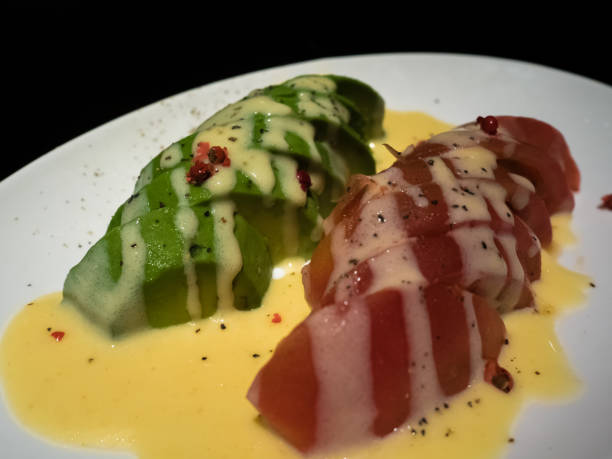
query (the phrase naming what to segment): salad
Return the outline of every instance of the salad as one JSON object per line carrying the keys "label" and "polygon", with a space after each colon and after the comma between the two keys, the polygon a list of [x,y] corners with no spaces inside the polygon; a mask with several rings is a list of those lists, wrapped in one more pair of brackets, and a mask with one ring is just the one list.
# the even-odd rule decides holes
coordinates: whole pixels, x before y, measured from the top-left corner
{"label": "salad", "polygon": [[[552,241],[549,213],[571,210],[579,176],[561,135],[554,128],[535,120],[511,117],[486,117],[403,151],[387,148],[399,158],[394,166],[376,175],[368,141],[382,135],[383,100],[367,85],[345,77],[308,75],[254,92],[210,118],[191,135],[165,149],[142,170],[132,194],[116,212],[105,234],[65,280],[64,305],[74,305],[93,325],[114,339],[140,335],[139,330],[194,323],[230,310],[258,310],[271,284],[272,268],[288,256],[299,255],[313,260],[304,268],[305,291],[313,313],[282,342],[256,378],[247,396],[269,425],[298,450],[307,451],[360,443],[369,437],[385,437],[428,410],[441,405],[480,378],[505,392],[512,390],[512,374],[497,362],[507,336],[499,314],[518,308],[532,309],[531,282],[539,279],[539,249]],[[543,167],[524,164],[526,149],[551,156]],[[549,186],[550,169],[568,185],[559,193]],[[419,364],[427,371],[404,371],[408,367]],[[271,321],[279,323],[284,313],[280,308]],[[445,333],[433,334],[434,321]],[[423,362],[409,359],[422,352]],[[491,252],[482,258],[475,249]],[[448,198],[459,193],[461,202]],[[397,351],[410,342],[405,353]],[[520,159],[512,166],[511,155]]]}

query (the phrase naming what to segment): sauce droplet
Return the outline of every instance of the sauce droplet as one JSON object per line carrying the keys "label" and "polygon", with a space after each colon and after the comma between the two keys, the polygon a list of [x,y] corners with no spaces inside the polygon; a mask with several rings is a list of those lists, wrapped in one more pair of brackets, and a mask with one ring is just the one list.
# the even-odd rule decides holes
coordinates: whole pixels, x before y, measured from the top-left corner
{"label": "sauce droplet", "polygon": [[214,171],[211,165],[198,160],[196,160],[187,173],[186,179],[188,183],[198,186],[208,179],[212,176]]}
{"label": "sauce droplet", "polygon": [[612,210],[612,194],[607,194],[601,198],[602,202],[601,203],[598,207],[599,209],[603,209]]}
{"label": "sauce droplet", "polygon": [[310,176],[305,170],[298,170],[296,174],[296,176],[300,184],[302,190],[306,192],[311,186],[312,184]]}
{"label": "sauce droplet", "polygon": [[482,130],[486,133],[490,135],[496,135],[498,127],[498,123],[497,119],[493,116],[488,116],[484,117],[484,118],[480,116],[477,118],[477,122]]}
{"label": "sauce droplet", "polygon": [[280,314],[276,313],[274,313],[272,317],[272,322],[275,323],[280,323],[282,320],[282,318]]}
{"label": "sauce droplet", "polygon": [[56,332],[52,332],[51,335],[57,342],[60,342],[64,337],[65,336],[65,332],[61,331],[54,331]]}
{"label": "sauce droplet", "polygon": [[514,385],[513,379],[510,373],[505,369],[501,367],[494,361],[488,361],[485,366],[485,370],[484,379],[498,389],[508,394],[512,389]]}
{"label": "sauce droplet", "polygon": [[230,165],[229,153],[226,147],[216,146],[212,146],[208,152],[208,158],[211,164],[220,164],[226,167]]}

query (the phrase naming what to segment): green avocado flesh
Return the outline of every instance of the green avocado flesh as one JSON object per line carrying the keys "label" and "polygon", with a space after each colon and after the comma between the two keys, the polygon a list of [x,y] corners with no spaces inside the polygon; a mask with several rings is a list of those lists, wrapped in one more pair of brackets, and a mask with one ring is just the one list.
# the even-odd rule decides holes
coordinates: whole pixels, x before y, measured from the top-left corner
{"label": "green avocado flesh", "polygon": [[[331,212],[351,174],[374,174],[374,161],[367,141],[382,135],[384,101],[371,87],[354,79],[332,75],[304,75],[281,84],[254,91],[241,100],[222,109],[206,121],[192,134],[171,145],[156,156],[143,168],[131,196],[116,211],[105,234],[69,272],[64,285],[64,301],[78,308],[87,317],[114,337],[138,330],[170,326],[210,316],[220,308],[233,307],[242,311],[259,307],[268,288],[274,264],[287,257],[297,255],[309,258],[320,237],[322,220]],[[211,175],[197,178],[193,171],[203,165],[209,169]],[[215,146],[225,150],[225,158],[215,157]]]}

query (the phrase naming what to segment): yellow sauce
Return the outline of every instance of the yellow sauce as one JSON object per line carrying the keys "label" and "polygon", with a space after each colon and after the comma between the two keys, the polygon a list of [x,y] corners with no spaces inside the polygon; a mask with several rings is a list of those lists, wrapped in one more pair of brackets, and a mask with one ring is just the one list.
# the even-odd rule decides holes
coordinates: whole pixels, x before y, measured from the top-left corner
{"label": "yellow sauce", "polygon": [[[0,369],[7,402],[19,422],[38,435],[60,444],[130,451],[145,459],[206,457],[275,458],[301,457],[257,418],[257,413],[244,396],[259,368],[267,361],[279,340],[309,313],[299,275],[303,260],[291,259],[279,269],[261,308],[246,313],[229,309],[210,318],[162,330],[149,331],[112,343],[71,308],[60,306],[61,294],[51,294],[25,306],[9,324],[0,346]],[[577,395],[581,384],[568,363],[554,332],[555,320],[570,307],[582,303],[589,279],[557,265],[554,255],[543,253],[542,281],[534,286],[538,309],[505,315],[509,344],[504,349],[499,363],[513,373],[516,387],[507,395],[482,382],[449,401],[447,406],[426,414],[427,424],[406,426],[383,440],[333,454],[328,457],[372,458],[409,457],[446,458],[451,457],[482,458],[500,455],[512,437],[512,426],[520,409],[531,399],[558,399]],[[388,112],[385,120],[386,142],[399,149],[450,127],[446,124],[421,113]],[[555,249],[572,241],[569,216],[554,217]],[[389,166],[392,161],[381,142],[373,145],[379,169]],[[61,342],[50,336],[55,331],[66,332]],[[276,312],[283,317],[279,324],[271,321]]]}

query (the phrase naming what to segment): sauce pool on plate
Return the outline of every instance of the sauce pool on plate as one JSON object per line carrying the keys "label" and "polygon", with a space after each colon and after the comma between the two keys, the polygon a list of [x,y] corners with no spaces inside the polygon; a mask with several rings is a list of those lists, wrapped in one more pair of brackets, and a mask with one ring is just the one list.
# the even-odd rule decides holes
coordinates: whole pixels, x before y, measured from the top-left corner
{"label": "sauce pool on plate", "polygon": [[[19,422],[33,432],[57,444],[129,451],[144,459],[176,457],[253,457],[281,458],[302,457],[261,421],[255,408],[246,400],[246,393],[257,372],[269,358],[278,342],[309,314],[310,309],[306,303],[300,275],[304,259],[291,258],[275,269],[272,283],[261,308],[242,312],[227,307],[209,318],[111,341],[71,308],[60,306],[61,294],[53,294],[37,299],[23,308],[10,323],[0,345],[0,369],[7,402]],[[512,427],[521,408],[530,400],[558,400],[578,395],[581,385],[564,355],[554,331],[555,321],[564,310],[583,303],[590,279],[557,265],[558,248],[573,242],[568,215],[553,216],[554,252],[542,251],[542,279],[534,287],[538,311],[524,310],[503,316],[509,339],[499,362],[512,373],[516,384],[509,395],[481,382],[385,438],[326,456],[358,458],[418,457],[492,457],[503,453],[516,439],[512,438]],[[381,143],[385,142],[399,149],[447,129],[451,126],[421,113],[386,111],[385,124],[386,138],[373,144],[378,171],[395,161]]]}

